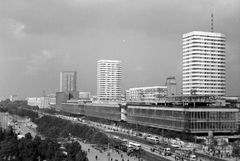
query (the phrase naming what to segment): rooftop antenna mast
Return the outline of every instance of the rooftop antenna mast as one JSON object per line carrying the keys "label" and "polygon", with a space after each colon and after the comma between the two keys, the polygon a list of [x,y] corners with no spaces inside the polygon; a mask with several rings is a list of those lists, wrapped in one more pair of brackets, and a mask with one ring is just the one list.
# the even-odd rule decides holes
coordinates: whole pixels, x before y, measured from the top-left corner
{"label": "rooftop antenna mast", "polygon": [[211,32],[213,32],[213,4],[212,2],[211,11]]}

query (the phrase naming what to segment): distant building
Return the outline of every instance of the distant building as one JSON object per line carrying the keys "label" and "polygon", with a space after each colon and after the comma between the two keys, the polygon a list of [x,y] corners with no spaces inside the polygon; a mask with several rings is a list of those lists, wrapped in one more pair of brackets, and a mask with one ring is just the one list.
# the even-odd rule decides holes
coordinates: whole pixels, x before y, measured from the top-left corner
{"label": "distant building", "polygon": [[127,90],[125,92],[125,100],[130,100],[130,92],[131,91]]}
{"label": "distant building", "polygon": [[175,77],[168,77],[166,80],[165,86],[167,87],[167,95],[169,96],[173,95],[177,95],[177,85]]}
{"label": "distant building", "polygon": [[165,86],[151,86],[149,87],[143,87],[131,88],[127,91],[129,91],[128,98],[127,102],[128,101],[158,101],[162,98],[167,96],[167,87]]}
{"label": "distant building", "polygon": [[121,101],[125,101],[126,99],[126,95],[125,94],[121,94]]}
{"label": "distant building", "polygon": [[4,129],[7,129],[9,121],[9,116],[8,112],[0,112],[0,127]]}
{"label": "distant building", "polygon": [[79,92],[79,99],[82,100],[90,100],[90,92]]}
{"label": "distant building", "polygon": [[226,96],[226,49],[225,45],[226,43],[224,34],[211,32],[194,31],[183,35],[183,42],[182,65],[182,79],[183,95],[205,95]]}
{"label": "distant building", "polygon": [[98,99],[96,95],[91,95],[90,100],[93,101],[97,101]]}
{"label": "distant building", "polygon": [[79,98],[79,92],[75,91],[77,92],[57,92],[56,95],[56,104],[55,109],[59,111],[60,109],[61,111],[61,104],[67,102],[69,100],[78,100]]}
{"label": "distant building", "polygon": [[6,98],[2,97],[0,98],[0,102],[4,101],[5,99]]}
{"label": "distant building", "polygon": [[231,107],[235,107],[240,108],[240,96],[226,96],[225,98],[226,102],[226,106]]}
{"label": "distant building", "polygon": [[75,71],[62,71],[64,72],[60,72],[60,92],[73,92],[77,91],[77,72]]}
{"label": "distant building", "polygon": [[49,96],[48,94],[49,100],[49,104],[51,109],[54,108],[55,108],[56,104],[56,94],[50,94]]}
{"label": "distant building", "polygon": [[27,100],[27,104],[30,106],[38,106],[40,108],[39,106],[41,105],[41,97],[28,97]]}
{"label": "distant building", "polygon": [[18,100],[18,99],[17,95],[10,95],[10,101],[13,102],[17,100]]}
{"label": "distant building", "polygon": [[28,97],[27,100],[27,104],[30,106],[37,106],[41,109],[48,108],[50,108],[50,106],[49,102],[50,98],[48,97]]}
{"label": "distant building", "polygon": [[97,94],[98,100],[107,100],[116,101],[121,99],[121,61],[115,60],[100,60],[98,61],[97,78]]}

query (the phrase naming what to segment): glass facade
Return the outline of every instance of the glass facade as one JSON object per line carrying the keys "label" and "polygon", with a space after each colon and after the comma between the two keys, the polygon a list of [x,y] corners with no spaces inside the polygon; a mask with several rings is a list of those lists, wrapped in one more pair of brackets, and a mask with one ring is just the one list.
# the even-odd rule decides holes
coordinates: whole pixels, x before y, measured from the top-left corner
{"label": "glass facade", "polygon": [[83,115],[84,113],[84,105],[81,105],[77,103],[62,103],[61,106],[61,111],[68,112],[66,113],[76,114]]}
{"label": "glass facade", "polygon": [[237,117],[238,113],[234,110],[232,110],[227,111],[189,111],[187,115],[187,120],[189,120],[188,128],[192,131],[196,131],[194,132],[201,131],[207,131],[211,130],[217,132],[230,132],[235,131],[238,127],[238,121],[237,123],[238,118]]}
{"label": "glass facade", "polygon": [[119,105],[103,105],[99,104],[93,105],[95,104],[90,104],[88,105],[84,105],[84,112],[86,116],[88,116],[100,118],[104,118],[110,120],[116,121],[120,121],[121,119],[121,107],[120,109]]}
{"label": "glass facade", "polygon": [[147,126],[173,130],[176,131],[185,131],[195,133],[205,133],[210,131],[219,132],[234,132],[238,130],[238,109],[234,108],[195,108],[173,107],[161,107],[139,106],[128,106],[127,113],[127,118],[128,122],[135,123],[139,123]]}

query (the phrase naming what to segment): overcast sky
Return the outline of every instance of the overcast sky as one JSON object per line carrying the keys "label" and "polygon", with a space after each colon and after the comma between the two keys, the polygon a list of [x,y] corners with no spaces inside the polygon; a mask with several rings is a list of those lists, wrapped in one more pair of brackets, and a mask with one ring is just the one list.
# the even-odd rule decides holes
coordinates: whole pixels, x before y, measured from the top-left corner
{"label": "overcast sky", "polygon": [[97,89],[97,61],[101,59],[119,60],[122,61],[122,94],[127,89],[134,87],[155,86],[164,86],[168,76],[176,76],[179,95],[182,84],[182,35],[192,31],[211,31],[211,4],[213,1],[214,19],[214,32],[222,33],[226,35],[227,82],[227,95],[240,95],[240,0],[234,0],[124,0],[0,0],[0,97],[8,98],[12,94],[16,94],[21,99],[28,97],[41,96],[44,90],[47,94],[59,91],[60,77],[60,71],[70,70],[77,71],[77,87],[79,91],[88,91],[95,96]]}

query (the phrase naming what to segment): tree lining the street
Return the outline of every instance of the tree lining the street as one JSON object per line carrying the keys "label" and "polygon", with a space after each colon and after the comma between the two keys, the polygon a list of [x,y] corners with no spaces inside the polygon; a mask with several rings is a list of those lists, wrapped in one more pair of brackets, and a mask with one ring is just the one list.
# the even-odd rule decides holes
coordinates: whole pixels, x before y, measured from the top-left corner
{"label": "tree lining the street", "polygon": [[38,112],[37,112],[33,110],[38,110],[38,106],[31,106],[27,105],[27,101],[24,101],[20,100],[12,102],[8,99],[7,100],[0,102],[0,112],[7,112],[11,115],[17,115],[21,117],[27,117],[31,119],[33,121],[39,117]]}
{"label": "tree lining the street", "polygon": [[38,136],[37,136],[33,139],[30,133],[27,133],[24,138],[19,139],[17,138],[17,134],[15,134],[11,128],[8,130],[4,130],[0,128],[0,160],[6,160],[25,161],[29,160],[30,161],[39,160],[44,161],[42,160],[60,161],[58,160],[65,161],[88,161],[87,155],[86,151],[82,150],[82,149],[81,145],[77,142],[69,143],[67,144],[66,149],[68,155],[64,155],[63,151],[59,148],[60,146],[57,142],[47,138],[47,139],[43,140]]}
{"label": "tree lining the street", "polygon": [[37,131],[43,135],[50,138],[64,138],[69,137],[69,135],[76,137],[81,138],[92,144],[107,145],[109,140],[109,138],[105,133],[94,127],[90,127],[84,124],[78,124],[71,121],[51,116],[43,116],[35,121],[38,127],[37,126]]}
{"label": "tree lining the street", "polygon": [[[156,135],[162,136],[162,133],[164,137],[173,138],[173,139],[178,138],[184,141],[195,142],[195,138],[193,134],[186,133],[185,131],[179,132],[174,131],[166,129],[163,129],[163,130],[159,128],[150,127],[138,124],[132,124],[125,122],[120,122],[119,125],[120,126],[125,129],[131,129],[141,133],[155,134]],[[90,117],[85,117],[86,120],[89,120],[94,122],[98,122],[104,124],[111,125],[112,122],[108,120],[100,118]]]}

